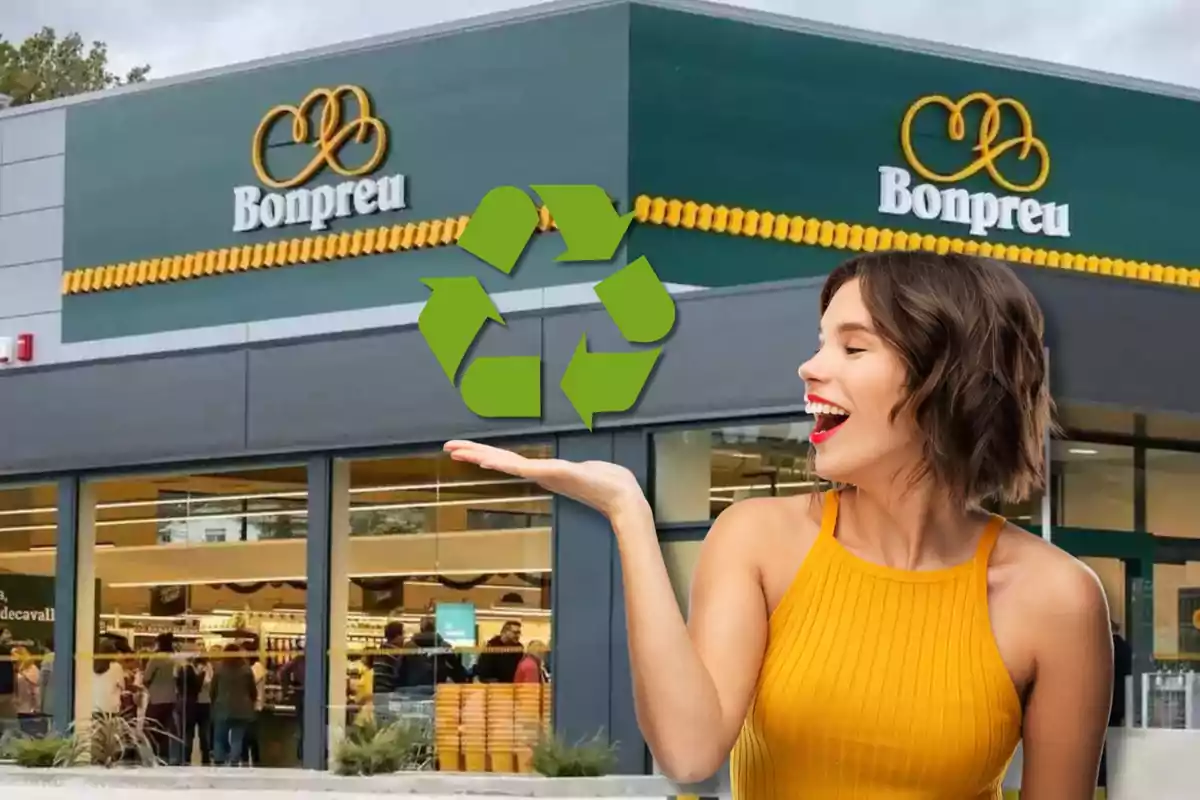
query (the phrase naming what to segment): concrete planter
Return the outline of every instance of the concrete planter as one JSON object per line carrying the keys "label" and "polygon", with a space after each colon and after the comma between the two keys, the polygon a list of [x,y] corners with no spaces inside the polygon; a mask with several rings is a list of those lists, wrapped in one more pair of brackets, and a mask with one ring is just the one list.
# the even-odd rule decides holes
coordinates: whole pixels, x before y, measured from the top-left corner
{"label": "concrete planter", "polygon": [[327,773],[299,770],[218,769],[179,768],[113,768],[27,769],[14,766],[0,766],[0,795],[20,797],[19,787],[43,787],[86,791],[90,800],[119,800],[122,790],[151,790],[175,793],[198,791],[213,793],[291,792],[301,797],[320,795],[333,798],[338,796],[393,795],[578,798],[673,798],[685,791],[660,776],[609,776],[594,778],[547,778],[532,776],[476,775],[443,773],[406,773],[367,777],[342,777]]}

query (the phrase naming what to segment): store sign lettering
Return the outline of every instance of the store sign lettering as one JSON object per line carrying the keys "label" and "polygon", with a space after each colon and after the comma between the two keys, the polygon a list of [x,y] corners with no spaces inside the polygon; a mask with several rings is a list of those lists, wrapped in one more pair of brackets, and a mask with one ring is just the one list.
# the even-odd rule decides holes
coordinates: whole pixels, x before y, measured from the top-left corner
{"label": "store sign lettering", "polygon": [[[316,88],[298,106],[280,105],[271,109],[260,122],[253,137],[251,159],[259,184],[234,187],[234,232],[306,224],[314,231],[327,229],[331,220],[406,209],[407,205],[406,177],[402,174],[368,177],[382,165],[388,153],[388,129],[384,122],[373,115],[371,98],[362,87],[344,85],[333,89]],[[270,135],[280,123],[290,122],[292,144],[312,146],[313,156],[299,171],[287,178],[276,177],[265,161]],[[359,165],[346,165],[343,152],[350,142],[369,146],[369,156]],[[340,183],[311,187],[304,186],[325,169],[349,179]],[[309,115],[319,111],[315,133]],[[346,104],[358,115],[347,117]]]}
{"label": "store sign lettering", "polygon": [[51,623],[55,622],[55,611],[53,607],[46,607],[29,609],[19,608],[12,608],[5,593],[0,590],[0,622],[30,622]]}
{"label": "store sign lettering", "polygon": [[[926,220],[937,220],[967,226],[972,235],[986,237],[991,230],[1018,230],[1026,234],[1069,238],[1069,205],[1043,201],[1027,196],[1041,189],[1049,178],[1050,158],[1046,145],[1034,135],[1032,118],[1021,103],[1011,98],[995,98],[983,92],[974,92],[955,102],[939,94],[921,98],[909,108],[901,124],[901,146],[909,168],[885,165],[879,167],[880,189],[879,212],[890,215],[911,216]],[[938,173],[923,163],[913,142],[912,125],[918,114],[930,106],[938,106],[948,111],[947,136],[953,142],[964,141],[966,132],[965,108],[979,102],[984,106],[974,147],[970,151],[974,160],[953,173]],[[1020,161],[1036,160],[1038,171],[1034,179],[1024,184],[1010,180],[1000,169],[997,159],[1013,150]],[[954,184],[980,172],[986,172],[996,186],[1013,194],[973,192],[957,187],[941,188],[936,184]],[[1011,109],[1020,124],[1019,134],[999,142],[1005,109]],[[929,183],[915,182],[922,177]]]}

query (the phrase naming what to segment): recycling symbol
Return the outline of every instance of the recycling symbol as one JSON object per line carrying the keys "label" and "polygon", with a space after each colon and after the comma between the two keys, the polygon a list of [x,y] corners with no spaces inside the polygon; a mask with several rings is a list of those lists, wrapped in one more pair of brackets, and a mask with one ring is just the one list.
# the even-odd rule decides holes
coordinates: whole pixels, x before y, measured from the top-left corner
{"label": "recycling symbol", "polygon": [[[477,356],[464,366],[468,353],[489,320],[505,325],[504,319],[477,277],[422,278],[431,293],[419,317],[418,328],[443,370],[472,412],[486,418],[541,418],[542,409],[541,356]],[[637,402],[662,351],[662,346],[619,352],[591,352],[585,332],[578,342],[559,386],[588,429],[593,430],[595,414],[626,412]],[[557,262],[605,262],[612,258],[633,218],[633,211],[619,216],[604,189],[594,185],[536,185],[531,187],[545,205],[567,245]],[[505,275],[511,275],[539,223],[539,212],[528,192],[511,185],[494,188],[482,199],[459,238],[457,245]],[[600,282],[594,290],[626,342],[643,345],[660,343],[675,326],[676,304],[645,257],[640,257]]]}

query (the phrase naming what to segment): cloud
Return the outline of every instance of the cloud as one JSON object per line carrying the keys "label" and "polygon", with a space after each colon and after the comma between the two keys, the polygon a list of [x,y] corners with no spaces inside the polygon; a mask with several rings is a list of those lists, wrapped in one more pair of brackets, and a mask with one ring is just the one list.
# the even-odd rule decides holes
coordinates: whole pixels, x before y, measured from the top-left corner
{"label": "cloud", "polygon": [[[163,77],[529,5],[528,0],[443,0],[434,3],[388,0],[339,0],[332,14],[330,5],[309,0],[205,0],[204,4],[147,0],[100,3],[88,0],[24,3],[1,0],[0,32],[15,40],[46,25],[108,42],[112,63],[120,72],[143,62],[153,65],[152,77]],[[728,0],[727,4],[864,29],[1009,54],[1200,88],[1200,49],[1194,46],[1195,32],[1200,29],[1200,4],[1175,0],[1011,0],[1003,3],[963,0]]]}

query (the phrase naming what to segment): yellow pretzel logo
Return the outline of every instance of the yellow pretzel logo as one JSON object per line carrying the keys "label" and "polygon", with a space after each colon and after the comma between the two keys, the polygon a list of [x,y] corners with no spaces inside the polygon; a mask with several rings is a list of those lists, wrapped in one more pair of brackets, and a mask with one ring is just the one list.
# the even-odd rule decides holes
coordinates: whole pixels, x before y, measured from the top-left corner
{"label": "yellow pretzel logo", "polygon": [[[256,129],[252,145],[252,163],[258,179],[266,186],[276,189],[292,188],[307,182],[325,166],[344,177],[357,177],[371,172],[377,168],[387,153],[387,128],[383,122],[372,115],[371,101],[365,90],[356,86],[343,85],[334,89],[320,88],[313,90],[298,106],[278,105],[267,112]],[[275,179],[265,164],[265,151],[270,131],[281,118],[291,116],[293,143],[308,144],[310,136],[309,114],[318,102],[322,102],[319,127],[315,141],[310,142],[317,151],[310,162],[295,176],[286,180]],[[357,168],[348,168],[339,161],[339,151],[353,135],[358,143],[365,143],[374,132],[375,147],[370,159]],[[343,123],[342,97],[348,94],[354,95],[358,105],[358,118]]]}
{"label": "yellow pretzel logo", "polygon": [[[955,102],[944,96],[936,95],[921,98],[911,105],[904,117],[901,129],[901,142],[904,154],[913,170],[928,180],[945,183],[961,181],[985,169],[997,185],[1014,192],[1034,192],[1043,186],[1049,176],[1050,160],[1048,151],[1043,142],[1034,136],[1032,117],[1020,102],[1010,98],[997,99],[984,92],[974,92]],[[941,106],[949,112],[947,134],[952,141],[964,140],[966,127],[964,109],[972,103],[982,101],[986,107],[980,123],[977,143],[972,149],[977,156],[972,163],[952,174],[946,175],[935,172],[924,165],[916,155],[912,141],[912,124],[919,112],[931,105]],[[1041,166],[1036,178],[1028,184],[1018,184],[1008,180],[996,166],[997,159],[1012,149],[1020,147],[1018,158],[1024,160],[1035,150]],[[1001,142],[996,142],[1000,134],[1003,107],[1009,107],[1015,111],[1021,121],[1021,134]]]}

